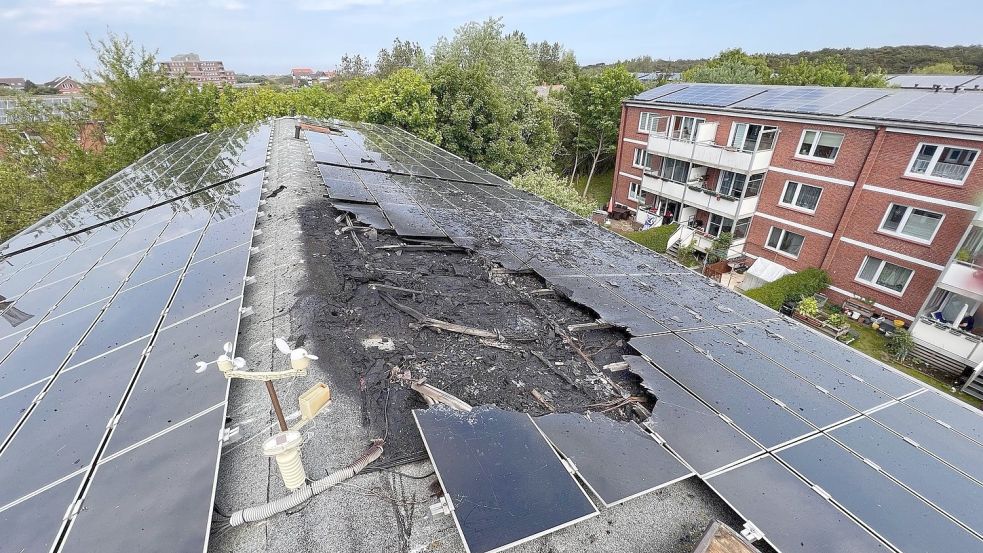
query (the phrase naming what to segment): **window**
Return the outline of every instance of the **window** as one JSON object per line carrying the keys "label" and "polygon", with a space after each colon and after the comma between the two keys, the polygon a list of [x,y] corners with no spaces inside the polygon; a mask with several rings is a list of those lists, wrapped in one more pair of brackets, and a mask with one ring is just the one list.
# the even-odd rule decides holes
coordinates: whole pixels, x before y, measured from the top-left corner
{"label": "window", "polygon": [[728,233],[732,231],[734,222],[733,220],[717,214],[711,214],[707,227],[706,233],[718,238],[721,233]]}
{"label": "window", "polygon": [[899,266],[871,256],[867,256],[861,266],[856,278],[861,281],[897,294],[902,294],[914,273],[911,269]]}
{"label": "window", "polygon": [[734,228],[733,237],[735,240],[742,239],[746,238],[749,228],[751,220],[751,217],[746,217],[746,218],[738,220]]}
{"label": "window", "polygon": [[833,161],[836,157],[845,135],[841,134],[823,131],[806,130],[803,134],[798,151],[798,156]]}
{"label": "window", "polygon": [[798,257],[805,237],[778,227],[771,227],[766,245],[767,248],[784,253],[793,257]]}
{"label": "window", "polygon": [[732,130],[732,135],[728,146],[743,152],[765,151],[773,148],[777,131],[777,127],[745,123],[734,123]]}
{"label": "window", "polygon": [[906,175],[929,178],[946,182],[960,184],[964,181],[979,152],[973,149],[957,148],[923,143],[917,148]]}
{"label": "window", "polygon": [[753,197],[758,195],[764,175],[763,173],[749,176],[743,174],[726,171],[721,171],[717,189],[717,193],[724,195],[738,198],[742,197]]}
{"label": "window", "polygon": [[672,138],[684,141],[692,142],[694,140],[699,124],[704,123],[706,119],[687,116],[673,116],[672,121]]}
{"label": "window", "polygon": [[663,179],[679,183],[686,184],[688,181],[690,169],[690,163],[678,159],[665,157],[663,160],[661,175]]}
{"label": "window", "polygon": [[790,181],[787,181],[780,203],[786,206],[792,207],[814,212],[818,204],[823,188]]}
{"label": "window", "polygon": [[642,148],[635,148],[634,153],[633,162],[633,166],[639,168],[646,169],[650,169],[651,158],[651,154],[646,150]]}
{"label": "window", "polygon": [[640,112],[638,131],[646,134],[657,130],[658,117],[656,112]]}
{"label": "window", "polygon": [[638,202],[641,201],[641,183],[633,181],[629,184],[628,199]]}
{"label": "window", "polygon": [[927,242],[931,242],[943,218],[942,214],[899,204],[890,204],[879,230]]}

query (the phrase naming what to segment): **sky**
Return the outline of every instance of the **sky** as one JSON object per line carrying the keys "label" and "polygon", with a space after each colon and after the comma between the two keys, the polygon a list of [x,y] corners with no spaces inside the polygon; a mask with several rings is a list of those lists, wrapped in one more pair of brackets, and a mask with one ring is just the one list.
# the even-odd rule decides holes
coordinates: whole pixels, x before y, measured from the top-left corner
{"label": "sky", "polygon": [[416,41],[428,49],[441,36],[452,36],[455,28],[469,21],[501,16],[508,30],[522,30],[530,41],[558,41],[574,51],[582,65],[646,55],[670,59],[710,57],[724,48],[740,47],[750,52],[793,52],[831,47],[862,47],[908,44],[950,45],[980,43],[983,3],[935,0],[927,11],[924,0],[827,0],[823,2],[743,0],[297,0],[264,1],[252,0],[0,0],[0,77],[24,77],[40,83],[64,74],[80,75],[79,66],[90,67],[95,63],[87,37],[103,38],[108,30],[126,35],[164,59],[176,54],[194,52],[204,59],[223,61],[227,69],[246,74],[287,74],[292,67],[334,68],[344,53],[359,53],[374,61],[378,50],[391,44],[393,38]]}

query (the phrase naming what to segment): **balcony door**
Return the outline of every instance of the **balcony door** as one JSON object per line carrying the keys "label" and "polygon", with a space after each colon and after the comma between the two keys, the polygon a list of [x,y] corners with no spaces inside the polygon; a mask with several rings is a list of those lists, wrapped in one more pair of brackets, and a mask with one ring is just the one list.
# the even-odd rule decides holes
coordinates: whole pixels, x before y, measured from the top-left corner
{"label": "balcony door", "polygon": [[733,129],[731,140],[728,146],[737,150],[748,153],[760,150],[769,150],[773,147],[776,127],[745,123],[735,123]]}
{"label": "balcony door", "polygon": [[692,142],[695,138],[698,126],[706,120],[704,118],[700,118],[688,116],[673,116],[672,121],[672,138],[683,141]]}

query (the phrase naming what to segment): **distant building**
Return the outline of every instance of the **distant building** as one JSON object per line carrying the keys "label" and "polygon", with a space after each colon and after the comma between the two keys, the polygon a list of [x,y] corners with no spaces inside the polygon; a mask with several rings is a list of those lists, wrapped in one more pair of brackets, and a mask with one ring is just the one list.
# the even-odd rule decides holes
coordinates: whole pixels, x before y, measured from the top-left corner
{"label": "distant building", "polygon": [[45,86],[57,89],[59,94],[76,94],[82,92],[81,84],[75,80],[70,76],[62,76],[43,84]]}
{"label": "distant building", "polygon": [[235,72],[226,70],[222,61],[201,61],[197,54],[190,53],[173,56],[170,61],[161,62],[161,69],[172,78],[184,77],[193,82],[201,84],[236,84]]}
{"label": "distant building", "polygon": [[291,70],[291,74],[293,81],[293,86],[304,86],[311,83],[315,78],[315,71],[311,68],[294,68]]}
{"label": "distant building", "polygon": [[677,81],[681,79],[681,73],[675,72],[638,72],[633,74],[640,81],[644,83],[653,83],[661,81]]}
{"label": "distant building", "polygon": [[338,72],[331,70],[326,71],[320,71],[316,74],[317,82],[321,84],[327,83],[335,78]]}
{"label": "distant building", "polygon": [[0,88],[10,89],[17,90],[24,90],[26,82],[25,78],[0,78]]}

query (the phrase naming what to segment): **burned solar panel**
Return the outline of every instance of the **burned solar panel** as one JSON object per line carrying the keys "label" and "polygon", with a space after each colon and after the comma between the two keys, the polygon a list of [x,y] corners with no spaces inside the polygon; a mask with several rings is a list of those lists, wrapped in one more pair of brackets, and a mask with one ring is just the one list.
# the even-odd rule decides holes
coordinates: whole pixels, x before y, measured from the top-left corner
{"label": "burned solar panel", "polygon": [[742,380],[719,364],[709,355],[676,335],[665,334],[631,339],[630,345],[666,373],[718,412],[726,416],[765,447],[775,447],[811,433],[816,430],[787,408]]}
{"label": "burned solar panel", "polygon": [[577,473],[606,506],[611,506],[658,489],[690,476],[692,472],[634,422],[623,423],[615,421],[598,413],[585,414],[567,413],[544,415],[533,420],[562,455],[572,462]]}
{"label": "burned solar panel", "polygon": [[637,356],[625,356],[630,371],[642,378],[642,385],[657,399],[647,425],[656,433],[676,452],[701,475],[709,473],[762,453],[762,449],[735,427],[674,382],[644,359]]}
{"label": "burned solar panel", "polygon": [[466,548],[471,553],[487,553],[501,550],[570,525],[595,515],[597,510],[566,468],[528,415],[485,406],[465,412],[438,407],[413,411],[416,421]]}

